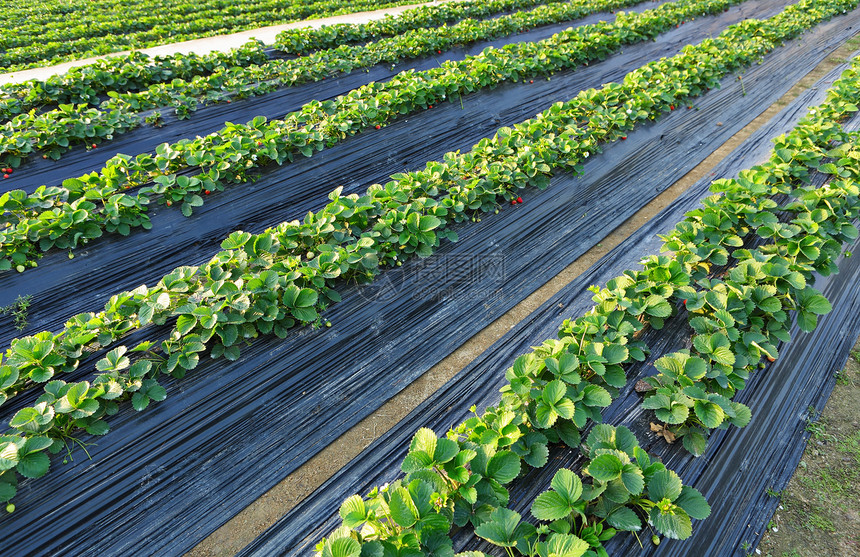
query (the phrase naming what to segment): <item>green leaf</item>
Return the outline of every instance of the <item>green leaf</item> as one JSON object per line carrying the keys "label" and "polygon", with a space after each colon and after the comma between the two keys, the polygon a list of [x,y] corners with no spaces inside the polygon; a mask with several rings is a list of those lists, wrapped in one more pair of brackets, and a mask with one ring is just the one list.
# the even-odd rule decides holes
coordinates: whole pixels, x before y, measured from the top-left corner
{"label": "green leaf", "polygon": [[295,308],[291,310],[292,316],[301,321],[306,322],[312,322],[316,320],[319,315],[314,308]]}
{"label": "green leaf", "polygon": [[521,517],[517,512],[504,508],[497,508],[491,514],[489,520],[480,525],[475,528],[475,534],[495,545],[503,547],[514,547],[516,544]]}
{"label": "green leaf", "polygon": [[682,540],[688,538],[692,533],[692,526],[690,517],[680,507],[673,505],[669,513],[663,514],[658,507],[652,507],[650,514],[651,521],[657,531],[669,538]]}
{"label": "green leaf", "polygon": [[197,319],[193,315],[183,314],[178,317],[176,324],[176,329],[180,335],[184,335],[194,328],[197,323]]}
{"label": "green leaf", "polygon": [[339,513],[345,526],[352,529],[357,527],[364,523],[367,519],[367,510],[364,501],[360,495],[353,495],[346,499],[341,506]]}
{"label": "green leaf", "polygon": [[96,436],[105,435],[109,430],[109,424],[103,420],[95,420],[95,421],[87,425],[85,429],[89,433]]}
{"label": "green leaf", "polygon": [[17,491],[16,486],[1,480],[0,481],[0,503],[4,503],[10,500],[15,496]]}
{"label": "green leaf", "polygon": [[300,291],[294,302],[295,307],[302,308],[308,308],[312,307],[317,303],[318,297],[318,293],[310,288],[302,288]]}
{"label": "green leaf", "polygon": [[607,517],[607,522],[613,527],[619,530],[628,531],[639,531],[642,527],[642,523],[641,521],[634,511],[627,507],[621,506],[612,511]]}
{"label": "green leaf", "polygon": [[724,412],[720,406],[713,402],[708,401],[694,400],[694,410],[696,415],[707,428],[713,429],[718,427],[722,422],[725,416]]}
{"label": "green leaf", "polygon": [[21,457],[17,465],[16,469],[22,476],[30,478],[39,478],[47,473],[50,465],[50,460],[47,454],[43,452],[32,452]]}
{"label": "green leaf", "polygon": [[645,484],[641,469],[637,466],[633,464],[625,464],[621,476],[621,481],[630,493],[634,495],[638,495],[642,493]]}
{"label": "green leaf", "polygon": [[595,480],[602,482],[607,482],[620,477],[625,464],[616,456],[612,454],[603,454],[595,457],[587,467],[587,473],[592,476]]}
{"label": "green leaf", "polygon": [[574,472],[563,468],[558,470],[551,481],[551,487],[560,495],[571,504],[577,501],[582,493],[582,483],[579,477]]}
{"label": "green leaf", "polygon": [[820,315],[824,315],[832,311],[832,306],[828,300],[823,295],[817,294],[803,296],[802,305],[805,311]]}
{"label": "green leaf", "polygon": [[139,392],[135,392],[132,396],[132,404],[133,408],[137,411],[141,411],[145,409],[149,404],[150,398],[143,393]]}
{"label": "green leaf", "polygon": [[438,439],[437,435],[430,428],[420,428],[415,434],[410,444],[410,452],[417,451],[421,451],[432,457],[435,452]]}
{"label": "green leaf", "polygon": [[416,523],[419,517],[418,512],[407,489],[400,486],[392,492],[389,508],[392,518],[398,525],[404,528],[410,528]]}
{"label": "green leaf", "polygon": [[322,553],[323,557],[360,557],[361,553],[361,545],[355,539],[348,537],[342,537],[330,542],[327,541]]}
{"label": "green leaf", "polygon": [[420,217],[419,229],[424,232],[432,230],[436,228],[441,224],[441,220],[433,216],[429,215],[424,215]]}
{"label": "green leaf", "polygon": [[683,509],[690,517],[702,520],[706,519],[710,515],[711,509],[704,496],[699,491],[692,487],[688,486],[684,486],[679,497],[675,500],[675,504]]}
{"label": "green leaf", "polygon": [[803,311],[799,311],[797,315],[797,323],[799,328],[804,332],[808,333],[814,331],[817,324],[817,316],[812,313]]}
{"label": "green leaf", "polygon": [[735,413],[735,416],[728,419],[730,423],[738,427],[744,427],[751,421],[751,411],[749,407],[741,403],[732,401],[731,405]]}
{"label": "green leaf", "polygon": [[436,448],[433,454],[433,460],[437,463],[443,464],[452,460],[460,451],[460,447],[456,442],[446,438],[440,438],[437,442]]}
{"label": "green leaf", "polygon": [[0,442],[0,471],[4,471],[15,467],[19,460],[18,449],[17,445],[16,445],[11,442]]}
{"label": "green leaf", "polygon": [[659,501],[665,498],[673,501],[680,495],[683,485],[681,480],[676,473],[670,470],[664,469],[655,472],[648,483],[648,490],[649,498],[653,501]]}
{"label": "green leaf", "polygon": [[705,452],[707,445],[707,440],[699,431],[690,431],[682,437],[684,448],[689,452],[695,456],[701,456]]}
{"label": "green leaf", "polygon": [[230,234],[221,244],[221,248],[225,250],[233,250],[241,247],[251,239],[251,234],[243,231],[237,231]]}
{"label": "green leaf", "polygon": [[572,534],[565,534],[553,533],[546,543],[546,555],[556,557],[580,557],[586,554],[589,548],[589,543]]}
{"label": "green leaf", "polygon": [[565,395],[568,387],[560,380],[554,380],[545,385],[542,395],[542,399],[550,405],[554,405],[560,401]]}
{"label": "green leaf", "polygon": [[518,456],[510,451],[501,451],[493,456],[489,461],[487,465],[487,477],[494,479],[502,485],[509,483],[520,473],[521,464]]}
{"label": "green leaf", "polygon": [[556,520],[566,517],[570,512],[570,507],[566,499],[561,495],[553,491],[547,491],[537,495],[531,508],[531,513],[536,519],[549,521]]}
{"label": "green leaf", "polygon": [[592,384],[585,387],[583,401],[587,406],[598,407],[606,407],[610,405],[612,401],[611,394],[602,387]]}

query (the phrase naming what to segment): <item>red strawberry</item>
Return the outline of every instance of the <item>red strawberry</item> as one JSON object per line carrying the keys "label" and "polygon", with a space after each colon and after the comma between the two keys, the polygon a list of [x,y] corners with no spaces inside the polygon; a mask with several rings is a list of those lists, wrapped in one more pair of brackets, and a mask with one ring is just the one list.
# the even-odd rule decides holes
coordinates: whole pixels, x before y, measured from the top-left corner
{"label": "red strawberry", "polygon": [[232,101],[228,99],[226,102],[226,103],[230,104],[231,102]]}
{"label": "red strawberry", "polygon": [[517,201],[518,205],[519,204],[523,203],[523,201],[521,197],[517,197],[516,201]]}
{"label": "red strawberry", "polygon": [[675,108],[674,105],[670,105],[670,109],[672,112]]}
{"label": "red strawberry", "polygon": [[167,207],[172,206],[172,201],[168,200],[166,203]]}
{"label": "red strawberry", "polygon": [[442,52],[443,51],[439,50],[438,49],[437,54],[442,54]]}
{"label": "red strawberry", "polygon": [[211,193],[210,190],[206,189],[205,191],[204,189],[204,194],[207,195],[209,195]]}
{"label": "red strawberry", "polygon": [[686,306],[687,301],[685,298],[683,301],[684,306],[685,304]]}
{"label": "red strawberry", "polygon": [[428,108],[431,109],[433,108],[433,105],[429,105]]}
{"label": "red strawberry", "polygon": [[10,178],[10,175],[7,173],[3,175],[3,178],[6,179]]}
{"label": "red strawberry", "polygon": [[375,128],[376,129],[378,130],[381,129],[381,125],[376,125]]}
{"label": "red strawberry", "polygon": [[512,206],[513,205],[516,205],[517,203],[517,202],[515,199],[511,201]]}
{"label": "red strawberry", "polygon": [[532,80],[531,80],[528,82],[532,84],[535,82]]}
{"label": "red strawberry", "polygon": [[92,146],[93,149],[97,148],[97,144],[93,143]]}
{"label": "red strawberry", "polygon": [[621,139],[622,140],[626,140],[627,138],[627,136],[621,136],[620,140]]}
{"label": "red strawberry", "polygon": [[262,146],[263,144],[262,142],[258,141],[257,144],[257,146]]}

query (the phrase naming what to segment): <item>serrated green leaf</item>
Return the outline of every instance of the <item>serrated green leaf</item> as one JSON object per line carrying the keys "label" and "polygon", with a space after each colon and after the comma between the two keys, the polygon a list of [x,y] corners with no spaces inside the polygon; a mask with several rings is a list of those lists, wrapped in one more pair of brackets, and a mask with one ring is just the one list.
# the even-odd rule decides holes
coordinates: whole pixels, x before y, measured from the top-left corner
{"label": "serrated green leaf", "polygon": [[694,400],[694,411],[696,415],[705,427],[712,429],[717,428],[722,422],[725,417],[725,414],[720,406],[713,402],[698,400]]}
{"label": "serrated green leaf", "polygon": [[520,472],[521,465],[519,457],[510,451],[502,451],[492,456],[487,465],[487,477],[495,480],[503,485],[511,482]]}
{"label": "serrated green leaf", "polygon": [[573,472],[565,468],[561,468],[556,472],[551,481],[551,485],[552,489],[564,498],[568,503],[572,504],[576,502],[582,493],[582,483],[579,477]]}
{"label": "serrated green leaf", "polygon": [[681,480],[676,473],[670,470],[664,469],[654,473],[648,482],[647,486],[649,498],[653,501],[659,501],[665,498],[673,501],[680,495],[683,485]]}
{"label": "serrated green leaf", "polygon": [[695,456],[701,456],[705,452],[707,445],[707,439],[702,434],[697,431],[690,431],[682,437],[683,445],[686,450]]}
{"label": "serrated green leaf", "polygon": [[668,538],[682,540],[688,538],[692,533],[692,526],[690,518],[683,509],[677,506],[673,506],[670,513],[663,514],[657,506],[652,508],[650,514],[651,521],[656,530]]}
{"label": "serrated green leaf", "polygon": [[588,474],[592,476],[595,480],[602,482],[607,482],[620,477],[625,464],[616,456],[611,454],[603,454],[597,456],[588,464],[587,469]]}
{"label": "serrated green leaf", "polygon": [[30,478],[38,478],[46,474],[50,466],[50,460],[47,454],[43,452],[34,452],[21,456],[17,464],[16,469],[22,476]]}
{"label": "serrated green leaf", "polygon": [[394,521],[402,528],[410,528],[416,523],[419,517],[418,512],[407,489],[400,486],[391,493],[391,499],[389,503],[389,510]]}
{"label": "serrated green leaf", "polygon": [[570,508],[566,499],[561,495],[553,491],[547,491],[538,495],[535,499],[532,505],[531,510],[532,515],[540,520],[556,520],[566,517],[570,512]]}
{"label": "serrated green leaf", "polygon": [[613,527],[619,530],[626,531],[639,531],[642,527],[642,522],[633,510],[627,507],[622,506],[615,509],[606,518],[607,522]]}
{"label": "serrated green leaf", "polygon": [[711,509],[703,495],[697,490],[690,486],[684,486],[679,497],[675,500],[675,504],[683,509],[690,517],[701,520],[707,519],[710,514]]}

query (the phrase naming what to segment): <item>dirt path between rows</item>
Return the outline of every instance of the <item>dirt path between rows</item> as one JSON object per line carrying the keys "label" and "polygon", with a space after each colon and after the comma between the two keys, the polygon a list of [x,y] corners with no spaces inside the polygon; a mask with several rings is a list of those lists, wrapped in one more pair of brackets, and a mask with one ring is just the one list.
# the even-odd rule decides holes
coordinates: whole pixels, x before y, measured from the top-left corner
{"label": "dirt path between rows", "polygon": [[780,505],[771,520],[766,533],[754,554],[769,557],[838,557],[860,554],[860,340],[859,338],[844,369],[839,371],[834,389],[822,413],[807,418],[807,430],[811,435],[799,466],[786,488],[769,494],[780,498]]}
{"label": "dirt path between rows", "polygon": [[633,233],[696,182],[709,174],[720,161],[800,94],[853,53],[860,47],[860,39],[856,36],[836,50],[758,117],[726,142],[695,168],[653,200],[547,283],[468,341],[376,411],[347,432],[225,524],[188,553],[188,557],[218,557],[234,555],[306,497],[386,431],[395,425],[420,403],[431,395],[514,326]]}

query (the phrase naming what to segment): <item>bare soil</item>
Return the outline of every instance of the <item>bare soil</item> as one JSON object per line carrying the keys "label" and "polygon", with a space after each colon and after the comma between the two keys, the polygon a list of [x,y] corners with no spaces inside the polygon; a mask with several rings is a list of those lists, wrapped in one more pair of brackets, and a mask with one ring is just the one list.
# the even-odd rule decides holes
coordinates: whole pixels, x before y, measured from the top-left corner
{"label": "bare soil", "polygon": [[772,519],[768,530],[755,553],[770,557],[839,557],[860,555],[860,361],[860,339],[857,340],[845,369],[839,372],[836,386],[821,415],[809,421],[807,428],[811,436],[799,466],[789,484],[779,495],[781,504]]}

